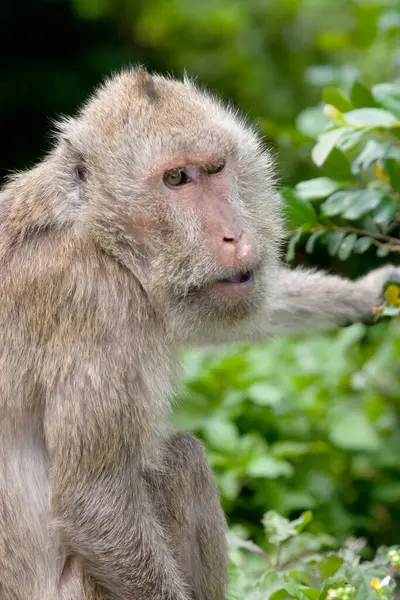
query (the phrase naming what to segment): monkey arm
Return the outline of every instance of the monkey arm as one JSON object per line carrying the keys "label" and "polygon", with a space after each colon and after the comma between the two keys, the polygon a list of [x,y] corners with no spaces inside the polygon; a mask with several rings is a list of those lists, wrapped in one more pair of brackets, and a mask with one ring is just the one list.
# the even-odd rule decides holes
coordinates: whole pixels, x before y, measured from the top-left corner
{"label": "monkey arm", "polygon": [[272,307],[270,317],[266,319],[262,325],[261,336],[297,332],[325,330],[346,325],[357,321],[370,322],[373,316],[372,309],[381,301],[383,285],[387,279],[399,279],[400,273],[399,268],[388,266],[370,272],[367,276],[355,281],[317,271],[308,270],[300,268],[294,269],[281,268],[271,304]]}
{"label": "monkey arm", "polygon": [[[98,365],[91,371],[80,367],[74,377],[63,383],[63,390],[53,398],[52,407],[46,409],[45,431],[51,462],[51,489],[52,513],[67,551],[81,558],[85,569],[107,592],[110,600],[133,597],[138,600],[188,600],[188,595],[163,534],[150,498],[148,487],[143,477],[139,458],[141,449],[136,433],[138,425],[130,422],[126,414],[127,398],[117,398],[110,389],[109,381],[98,379],[95,390],[88,373],[94,374]],[[106,361],[102,361],[102,369],[106,373],[110,366]],[[98,390],[108,390],[107,399]]]}
{"label": "monkey arm", "polygon": [[282,266],[275,275],[275,279],[271,284],[271,273],[267,272],[266,279],[269,284],[269,290],[255,312],[244,320],[227,327],[219,328],[217,323],[214,328],[197,329],[194,333],[177,331],[175,338],[181,347],[199,347],[245,341],[259,341],[272,336],[293,333],[307,333],[318,331],[326,331],[360,321],[368,324],[372,322],[373,308],[382,302],[383,292],[383,284],[389,279],[400,281],[400,268],[389,265],[372,271],[365,276],[355,281],[318,271],[300,268],[292,269]]}

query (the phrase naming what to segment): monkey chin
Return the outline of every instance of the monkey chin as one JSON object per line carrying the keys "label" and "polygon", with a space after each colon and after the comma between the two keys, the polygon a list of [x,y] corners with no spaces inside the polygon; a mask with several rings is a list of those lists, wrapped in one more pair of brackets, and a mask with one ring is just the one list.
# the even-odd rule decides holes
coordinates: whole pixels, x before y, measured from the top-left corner
{"label": "monkey chin", "polygon": [[222,279],[216,281],[203,290],[202,297],[203,303],[208,305],[208,313],[213,313],[218,317],[219,321],[229,324],[245,319],[255,312],[259,302],[260,290],[263,286],[261,281],[257,278],[254,271],[249,271],[229,279]]}
{"label": "monkey chin", "polygon": [[269,292],[269,288],[262,269],[257,268],[249,273],[240,281],[235,281],[236,277],[229,279],[217,279],[198,286],[193,286],[189,293],[170,296],[168,328],[171,332],[172,338],[189,345],[193,343],[206,346],[224,337],[227,329],[240,327],[259,312],[260,308]]}

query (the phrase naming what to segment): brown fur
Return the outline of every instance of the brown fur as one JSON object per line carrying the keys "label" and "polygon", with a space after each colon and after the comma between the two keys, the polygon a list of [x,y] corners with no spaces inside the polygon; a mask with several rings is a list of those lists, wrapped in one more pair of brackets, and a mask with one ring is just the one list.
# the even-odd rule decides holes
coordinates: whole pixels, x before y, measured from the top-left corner
{"label": "brown fur", "polygon": [[[188,435],[171,436],[167,424],[179,346],[247,339],[311,325],[329,327],[368,315],[388,271],[379,271],[356,283],[303,271],[291,272],[280,268],[278,258],[282,230],[278,204],[274,192],[271,158],[251,129],[214,99],[191,84],[148,75],[141,70],[128,70],[105,83],[74,119],[61,122],[54,150],[35,168],[12,179],[0,194],[0,567],[0,600],[94,600],[115,599],[156,600],[223,600],[225,585],[225,525],[215,485],[199,443]],[[176,191],[163,184],[163,172],[188,166],[198,179]],[[256,276],[247,291],[220,281],[252,268]],[[203,165],[217,164],[222,155],[227,163],[221,174],[205,176]]]}

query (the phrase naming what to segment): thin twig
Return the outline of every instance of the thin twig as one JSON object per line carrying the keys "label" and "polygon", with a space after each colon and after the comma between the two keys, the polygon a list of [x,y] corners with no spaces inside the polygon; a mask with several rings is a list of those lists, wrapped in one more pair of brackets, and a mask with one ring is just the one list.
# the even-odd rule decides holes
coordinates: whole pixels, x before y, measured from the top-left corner
{"label": "thin twig", "polygon": [[242,543],[238,546],[243,548],[248,550],[248,551],[256,553],[263,557],[270,567],[272,567],[272,562],[270,558],[266,552],[260,547],[253,542],[251,541],[245,540],[247,541],[242,541]]}

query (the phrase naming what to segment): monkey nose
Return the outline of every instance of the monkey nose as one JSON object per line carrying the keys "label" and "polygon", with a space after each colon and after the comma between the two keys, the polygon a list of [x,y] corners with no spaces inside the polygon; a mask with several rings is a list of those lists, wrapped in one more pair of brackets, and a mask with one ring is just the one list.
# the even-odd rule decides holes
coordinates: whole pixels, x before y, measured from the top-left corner
{"label": "monkey nose", "polygon": [[254,241],[248,231],[244,231],[240,236],[236,244],[236,250],[237,258],[242,262],[248,264],[252,263],[255,259],[255,248]]}
{"label": "monkey nose", "polygon": [[239,234],[225,234],[223,238],[223,247],[225,256],[230,257],[244,266],[251,266],[254,262],[256,258],[256,250],[254,241],[250,233],[246,230],[242,230]]}

